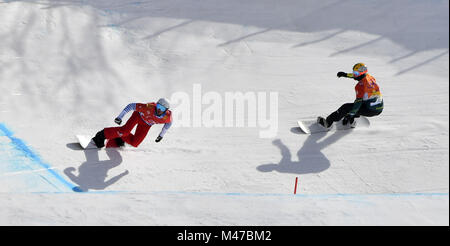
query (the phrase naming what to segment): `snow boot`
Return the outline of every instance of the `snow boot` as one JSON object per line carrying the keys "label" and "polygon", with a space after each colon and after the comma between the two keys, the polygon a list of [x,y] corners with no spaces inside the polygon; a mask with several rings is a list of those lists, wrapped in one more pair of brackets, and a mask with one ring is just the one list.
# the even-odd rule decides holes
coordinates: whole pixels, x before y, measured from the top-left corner
{"label": "snow boot", "polygon": [[125,143],[122,138],[116,138],[114,139],[118,147],[122,147],[126,144]]}
{"label": "snow boot", "polygon": [[317,119],[317,123],[327,129],[331,128],[332,124],[329,124],[326,119],[320,116]]}
{"label": "snow boot", "polygon": [[92,139],[97,147],[100,148],[104,147],[105,145],[104,143],[105,139],[104,130],[99,131],[97,134],[96,134],[94,138],[92,138]]}

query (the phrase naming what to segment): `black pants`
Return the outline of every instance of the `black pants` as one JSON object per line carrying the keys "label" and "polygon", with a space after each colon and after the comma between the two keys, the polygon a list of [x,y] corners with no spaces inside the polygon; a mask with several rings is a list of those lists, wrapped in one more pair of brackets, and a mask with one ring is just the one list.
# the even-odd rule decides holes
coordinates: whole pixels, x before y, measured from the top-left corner
{"label": "black pants", "polygon": [[[341,106],[338,110],[329,115],[326,119],[327,123],[330,125],[334,122],[340,121],[346,115],[352,110],[354,103],[346,103]],[[360,115],[364,116],[369,117],[375,116],[381,114],[382,110],[374,110],[368,109],[366,105],[362,104],[359,110],[355,116],[355,117],[359,117]]]}

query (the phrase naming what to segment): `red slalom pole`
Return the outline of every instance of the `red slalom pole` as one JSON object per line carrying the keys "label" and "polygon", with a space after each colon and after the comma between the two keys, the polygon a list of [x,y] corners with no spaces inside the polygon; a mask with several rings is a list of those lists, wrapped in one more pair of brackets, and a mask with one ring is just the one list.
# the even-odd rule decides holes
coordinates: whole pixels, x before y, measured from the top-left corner
{"label": "red slalom pole", "polygon": [[296,194],[298,181],[298,177],[296,177],[295,182],[294,194]]}

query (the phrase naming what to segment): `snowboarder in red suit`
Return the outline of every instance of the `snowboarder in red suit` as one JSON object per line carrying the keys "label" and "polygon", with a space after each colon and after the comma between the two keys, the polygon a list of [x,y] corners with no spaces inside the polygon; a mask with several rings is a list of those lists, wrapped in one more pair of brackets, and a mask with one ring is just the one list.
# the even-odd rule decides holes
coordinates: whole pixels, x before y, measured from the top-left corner
{"label": "snowboarder in red suit", "polygon": [[[142,141],[143,141],[152,125],[157,124],[164,124],[162,130],[155,141],[157,142],[161,141],[163,137],[172,124],[172,120],[169,102],[166,99],[162,98],[155,103],[153,102],[144,104],[142,103],[129,103],[116,119],[115,117],[115,121],[119,126],[122,122],[122,119],[128,112],[133,111],[132,115],[124,125],[119,127],[113,127],[105,128],[97,133],[92,140],[99,149],[105,146],[105,140],[107,140],[106,147],[120,147],[127,143],[132,146],[138,147]],[[137,125],[135,133],[133,135],[130,131]]]}

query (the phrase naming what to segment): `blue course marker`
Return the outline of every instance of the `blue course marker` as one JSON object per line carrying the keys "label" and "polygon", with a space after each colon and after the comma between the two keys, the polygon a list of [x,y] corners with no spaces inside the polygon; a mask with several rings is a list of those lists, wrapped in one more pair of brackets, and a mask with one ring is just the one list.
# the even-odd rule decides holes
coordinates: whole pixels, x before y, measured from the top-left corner
{"label": "blue course marker", "polygon": [[75,186],[69,182],[49,165],[41,159],[39,155],[35,152],[21,139],[14,137],[14,133],[3,123],[0,122],[0,174],[2,177],[0,180],[0,184],[3,190],[14,192],[64,192],[77,191],[76,186]]}

